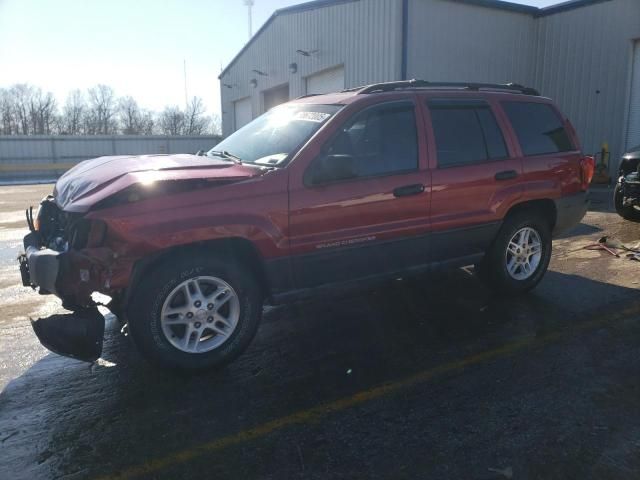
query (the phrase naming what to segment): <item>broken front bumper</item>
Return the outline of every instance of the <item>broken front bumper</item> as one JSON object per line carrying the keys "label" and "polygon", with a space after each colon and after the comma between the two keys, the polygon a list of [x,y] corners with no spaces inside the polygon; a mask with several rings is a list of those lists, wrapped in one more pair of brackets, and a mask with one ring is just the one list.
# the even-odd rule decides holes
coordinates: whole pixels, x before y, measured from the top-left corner
{"label": "broken front bumper", "polygon": [[19,258],[20,268],[23,285],[33,287],[39,287],[40,293],[44,294],[49,293],[57,294],[56,285],[59,269],[59,252],[49,249],[40,249],[38,246],[39,241],[36,233],[32,232],[24,237],[23,241],[25,252]]}
{"label": "broken front bumper", "polygon": [[[95,305],[89,305],[84,307],[74,308],[74,313],[58,314],[36,320],[31,322],[33,329],[43,346],[55,353],[84,361],[93,361],[101,356],[105,323],[104,318]],[[38,288],[41,294],[53,293],[64,299],[60,292],[58,285],[61,267],[60,262],[61,253],[50,249],[40,249],[38,236],[37,232],[32,232],[23,238],[25,253],[19,257],[20,268],[23,285]]]}
{"label": "broken front bumper", "polygon": [[101,357],[105,325],[105,319],[96,307],[90,307],[66,314],[58,314],[36,320],[31,322],[33,329],[43,346],[55,353],[80,360],[91,362]]}

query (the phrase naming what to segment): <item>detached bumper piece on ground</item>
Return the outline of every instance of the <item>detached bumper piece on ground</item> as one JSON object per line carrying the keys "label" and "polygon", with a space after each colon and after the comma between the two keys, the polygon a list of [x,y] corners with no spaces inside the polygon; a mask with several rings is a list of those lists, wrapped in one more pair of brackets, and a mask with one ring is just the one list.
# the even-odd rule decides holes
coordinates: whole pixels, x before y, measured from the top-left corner
{"label": "detached bumper piece on ground", "polygon": [[32,321],[32,327],[43,346],[55,353],[88,362],[92,362],[98,359],[102,352],[105,323],[103,315],[98,310],[96,306],[67,314],[58,314]]}

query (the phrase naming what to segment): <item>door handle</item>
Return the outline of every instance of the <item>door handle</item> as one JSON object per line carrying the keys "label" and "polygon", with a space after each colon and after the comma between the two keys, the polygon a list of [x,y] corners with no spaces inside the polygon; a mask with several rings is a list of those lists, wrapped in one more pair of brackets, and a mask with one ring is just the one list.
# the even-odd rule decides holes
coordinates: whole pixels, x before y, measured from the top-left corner
{"label": "door handle", "polygon": [[501,181],[504,180],[508,180],[516,178],[518,174],[516,170],[505,170],[507,171],[502,171],[495,174],[495,180]]}
{"label": "door handle", "polygon": [[395,188],[393,191],[393,195],[396,197],[401,197],[405,196],[416,195],[424,192],[425,188],[424,184],[411,184],[413,185],[408,185]]}

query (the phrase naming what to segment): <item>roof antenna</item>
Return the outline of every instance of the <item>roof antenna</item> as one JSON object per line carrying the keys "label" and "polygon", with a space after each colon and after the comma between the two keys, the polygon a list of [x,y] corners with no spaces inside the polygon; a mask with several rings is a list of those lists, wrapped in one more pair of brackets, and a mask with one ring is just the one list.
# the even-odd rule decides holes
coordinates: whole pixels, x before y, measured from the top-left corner
{"label": "roof antenna", "polygon": [[249,39],[251,39],[252,35],[252,8],[254,4],[254,0],[244,0],[244,5],[247,6],[248,12],[248,27]]}

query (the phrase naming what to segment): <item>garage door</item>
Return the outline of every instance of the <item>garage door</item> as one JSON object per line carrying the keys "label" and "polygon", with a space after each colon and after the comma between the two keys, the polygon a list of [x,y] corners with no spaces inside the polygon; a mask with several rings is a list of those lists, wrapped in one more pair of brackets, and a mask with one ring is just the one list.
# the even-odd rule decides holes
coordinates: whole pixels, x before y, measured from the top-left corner
{"label": "garage door", "polygon": [[636,41],[634,46],[633,67],[630,101],[629,118],[627,137],[627,149],[639,145],[640,145],[640,41]]}
{"label": "garage door", "polygon": [[278,105],[288,101],[289,99],[289,85],[288,84],[265,91],[264,94],[264,110],[265,112]]}
{"label": "garage door", "polygon": [[320,94],[340,91],[344,89],[345,82],[344,81],[344,67],[340,66],[306,77],[306,94]]}
{"label": "garage door", "polygon": [[252,98],[248,97],[234,102],[234,129],[236,130],[248,123],[252,120],[252,110],[251,99]]}

